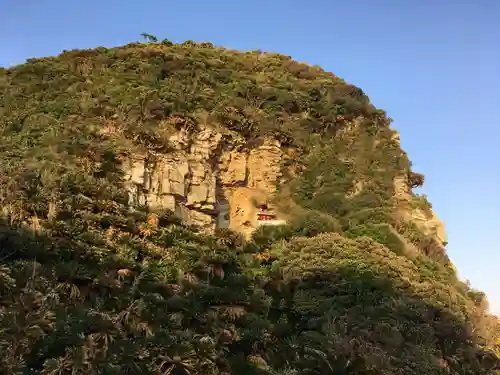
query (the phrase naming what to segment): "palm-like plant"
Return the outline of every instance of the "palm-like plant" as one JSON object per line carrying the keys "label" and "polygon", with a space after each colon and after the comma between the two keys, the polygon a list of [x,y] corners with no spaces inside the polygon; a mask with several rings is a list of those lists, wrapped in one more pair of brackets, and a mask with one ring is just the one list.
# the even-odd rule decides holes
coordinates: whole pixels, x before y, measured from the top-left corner
{"label": "palm-like plant", "polygon": [[159,39],[155,36],[151,34],[147,33],[141,33],[141,37],[146,41],[148,42],[152,42],[156,43],[158,40]]}

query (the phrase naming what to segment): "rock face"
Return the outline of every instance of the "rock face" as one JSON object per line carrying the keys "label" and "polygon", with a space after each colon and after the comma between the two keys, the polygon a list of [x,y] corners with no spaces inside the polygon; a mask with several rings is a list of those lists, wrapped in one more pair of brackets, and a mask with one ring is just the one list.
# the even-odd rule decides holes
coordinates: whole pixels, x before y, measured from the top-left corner
{"label": "rock face", "polygon": [[[446,245],[448,241],[444,223],[440,220],[431,208],[424,210],[420,208],[412,207],[409,203],[413,199],[411,188],[408,183],[408,179],[406,175],[402,175],[395,178],[393,182],[394,196],[397,205],[401,208],[398,212],[399,215],[403,220],[410,221],[418,227],[422,233],[435,239],[441,244]],[[400,136],[397,131],[393,131],[391,138],[393,140],[400,146]]]}
{"label": "rock face", "polygon": [[[284,156],[278,141],[267,139],[251,148],[245,145],[244,139],[236,133],[204,127],[200,131],[190,134],[182,130],[170,136],[169,140],[175,149],[166,155],[147,152],[130,157],[125,165],[126,185],[129,192],[129,203],[131,207],[146,206],[155,209],[169,209],[186,222],[199,225],[209,233],[217,228],[229,228],[241,233],[247,237],[258,227],[257,220],[258,205],[269,202],[274,196],[281,174],[281,161]],[[406,176],[398,176],[394,181],[394,197],[398,208],[397,213],[403,220],[412,222],[426,235],[433,237],[442,244],[447,243],[445,227],[432,210],[425,210],[411,206],[412,194]],[[364,188],[362,181],[358,181],[351,194],[355,195]]]}
{"label": "rock face", "polygon": [[448,241],[445,226],[444,224],[431,209],[429,213],[427,213],[420,209],[414,209],[408,215],[410,220],[417,225],[418,228],[426,235],[430,236],[434,238],[441,244],[446,245]]}
{"label": "rock face", "polygon": [[433,210],[429,208],[424,210],[423,208],[412,207],[410,203],[413,198],[409,184],[406,176],[400,176],[393,180],[395,198],[398,206],[402,208],[397,211],[401,219],[414,223],[423,234],[433,238],[441,244],[446,245],[448,241],[445,225],[437,216]]}
{"label": "rock face", "polygon": [[168,154],[157,154],[147,153],[135,155],[125,163],[125,180],[129,195],[130,207],[145,206],[155,209],[169,209],[188,223],[199,225],[207,231],[212,231],[216,228],[230,228],[248,236],[257,226],[257,205],[272,198],[279,178],[282,153],[279,142],[267,140],[251,149],[245,147],[244,140],[235,133],[227,132],[222,133],[214,129],[203,128],[194,135],[181,131],[171,136],[169,140],[176,149]]}

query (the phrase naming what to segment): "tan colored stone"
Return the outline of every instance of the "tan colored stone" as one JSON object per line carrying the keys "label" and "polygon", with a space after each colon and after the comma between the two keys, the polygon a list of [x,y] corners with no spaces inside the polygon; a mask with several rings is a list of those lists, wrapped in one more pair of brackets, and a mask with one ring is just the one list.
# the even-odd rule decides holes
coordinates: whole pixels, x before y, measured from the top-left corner
{"label": "tan colored stone", "polygon": [[191,185],[189,193],[187,197],[187,205],[192,205],[196,203],[199,203],[206,202],[208,198],[209,192],[209,186],[204,184],[205,185]]}
{"label": "tan colored stone", "polygon": [[412,196],[411,195],[411,190],[408,184],[408,179],[406,175],[402,175],[395,178],[393,182],[394,194],[395,198],[398,200],[402,200],[407,201],[411,200]]}
{"label": "tan colored stone", "polygon": [[247,154],[235,151],[231,151],[222,155],[221,160],[221,167],[220,178],[223,185],[231,185],[240,184],[244,183],[246,179],[247,167]]}
{"label": "tan colored stone", "polygon": [[393,132],[391,136],[391,139],[397,143],[399,146],[400,144],[400,135],[397,131],[393,130]]}
{"label": "tan colored stone", "polygon": [[354,186],[350,192],[348,192],[347,197],[348,198],[353,198],[358,195],[363,191],[364,184],[363,181],[358,180],[354,185]]}
{"label": "tan colored stone", "polygon": [[176,203],[175,197],[172,195],[161,195],[158,199],[158,206],[162,207],[162,208],[170,210],[175,211]]}
{"label": "tan colored stone", "polygon": [[431,217],[420,209],[415,209],[409,212],[409,219],[416,224],[419,229],[425,234],[429,236],[433,237],[441,243],[448,243],[447,235],[444,223],[438,218],[434,211],[430,210]]}
{"label": "tan colored stone", "polygon": [[435,212],[431,209],[422,210],[421,208],[412,207],[410,203],[412,198],[411,188],[408,185],[407,179],[401,176],[395,179],[394,184],[394,196],[397,207],[397,216],[408,222],[413,222],[423,234],[436,239],[439,243],[444,244],[448,243],[447,235],[444,223],[438,218]]}
{"label": "tan colored stone", "polygon": [[256,149],[250,151],[247,163],[248,175],[248,187],[262,189],[272,195],[276,190],[277,181],[281,176],[281,168],[280,164],[282,156],[281,150],[277,144],[273,142],[266,142],[264,145]]}
{"label": "tan colored stone", "polygon": [[196,224],[207,230],[212,230],[216,227],[229,227],[248,236],[256,229],[257,213],[256,201],[264,202],[272,196],[276,189],[277,182],[281,176],[280,165],[282,154],[278,142],[269,140],[255,150],[240,152],[242,141],[238,135],[225,134],[224,144],[220,144],[224,134],[205,127],[189,136],[184,130],[168,137],[177,150],[167,155],[154,155],[153,159],[145,155],[137,155],[130,159],[125,169],[125,183],[129,192],[129,202],[130,206],[145,205],[159,209],[167,209],[172,210],[187,223]]}
{"label": "tan colored stone", "polygon": [[257,205],[266,201],[267,195],[265,191],[254,188],[240,187],[231,189],[228,193],[230,228],[242,234],[248,238],[257,226],[257,214],[258,210]]}

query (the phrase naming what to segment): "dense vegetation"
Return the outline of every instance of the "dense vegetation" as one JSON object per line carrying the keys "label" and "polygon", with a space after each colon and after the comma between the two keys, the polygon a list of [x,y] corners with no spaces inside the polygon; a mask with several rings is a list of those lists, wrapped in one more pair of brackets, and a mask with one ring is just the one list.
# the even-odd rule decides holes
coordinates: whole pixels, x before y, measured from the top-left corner
{"label": "dense vegetation", "polygon": [[[406,156],[399,148],[384,112],[373,107],[362,91],[322,69],[295,62],[290,57],[256,51],[243,53],[188,41],[175,45],[166,40],[160,43],[145,34],[152,42],[130,44],[119,48],[67,51],[57,57],[37,59],[0,72],[0,329],[0,374],[169,374],[173,375],[220,374],[304,375],[323,374],[381,375],[400,374],[494,374],[498,365],[499,346],[497,320],[487,314],[486,297],[458,280],[442,246],[394,216],[394,177],[407,174],[410,186],[421,186],[424,176],[414,173]],[[209,236],[182,223],[168,212],[149,212],[147,208],[129,209],[120,164],[125,156],[144,148],[167,154],[171,148],[166,135],[180,127],[194,132],[201,124],[233,130],[244,136],[249,145],[266,135],[274,137],[296,153],[282,168],[296,172],[279,189],[290,212],[297,214],[287,227],[257,231],[250,242],[227,230]],[[365,188],[357,195],[347,194],[362,180]],[[418,205],[428,206],[426,199],[415,196]],[[409,254],[408,242],[419,251]]]}

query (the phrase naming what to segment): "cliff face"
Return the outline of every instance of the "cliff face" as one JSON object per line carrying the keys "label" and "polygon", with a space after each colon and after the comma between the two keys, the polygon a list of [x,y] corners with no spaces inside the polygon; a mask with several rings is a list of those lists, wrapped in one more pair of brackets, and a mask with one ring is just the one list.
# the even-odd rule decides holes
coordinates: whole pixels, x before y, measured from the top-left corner
{"label": "cliff face", "polygon": [[[283,181],[281,170],[286,150],[282,150],[279,140],[268,138],[250,148],[242,137],[235,132],[208,127],[204,127],[195,132],[177,131],[169,136],[168,140],[174,149],[165,154],[148,152],[134,154],[124,165],[125,184],[129,193],[129,207],[145,206],[153,209],[170,210],[187,223],[197,225],[207,232],[212,232],[217,228],[229,228],[241,233],[248,238],[257,227],[258,204],[273,202],[279,181]],[[407,175],[400,175],[393,178],[395,215],[405,222],[413,223],[424,235],[434,239],[440,244],[446,245],[447,241],[445,226],[430,207],[423,209],[412,205],[412,190],[408,183]],[[354,143],[359,126],[359,121],[354,121],[350,126],[346,126],[338,136],[350,147]],[[347,198],[353,198],[363,192],[364,185],[370,181],[356,180],[352,188],[345,192]],[[399,145],[399,137],[395,131],[393,138]]]}
{"label": "cliff face", "polygon": [[396,215],[405,221],[413,223],[419,230],[427,236],[434,239],[440,244],[446,246],[448,240],[445,225],[438,217],[436,213],[429,207],[421,208],[411,204],[414,197],[408,184],[407,176],[400,176],[394,179],[394,187],[396,203],[397,206]]}
{"label": "cliff face", "polygon": [[222,132],[208,128],[203,128],[192,135],[182,130],[170,136],[169,141],[176,148],[167,154],[155,153],[135,154],[124,163],[125,183],[129,192],[129,203],[131,207],[147,206],[152,209],[167,209],[172,211],[187,223],[198,225],[210,233],[217,228],[228,228],[238,231],[248,237],[257,227],[257,205],[272,200],[280,177],[282,153],[279,142],[275,140],[265,140],[251,149],[247,148],[243,139],[234,132]]}
{"label": "cliff face", "polygon": [[[440,244],[446,246],[448,239],[444,221],[443,223],[429,205],[425,208],[417,207],[411,203],[414,198],[407,174],[402,174],[393,178],[394,193],[394,197],[396,204],[396,215],[403,220],[415,224],[418,229],[427,236],[434,239]],[[400,144],[400,135],[395,131],[392,138],[399,146]]]}

